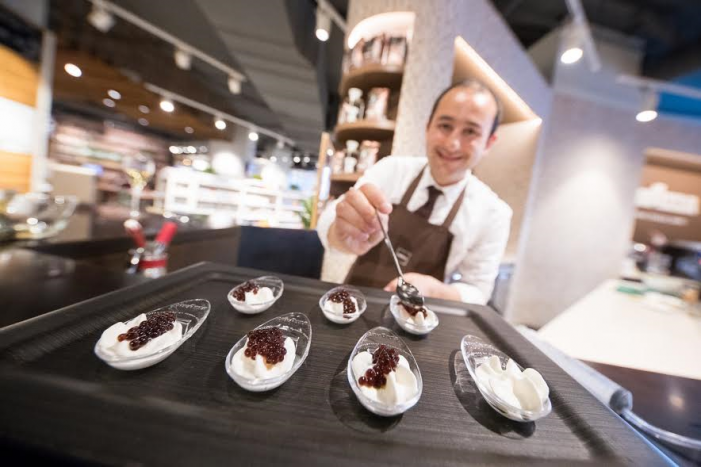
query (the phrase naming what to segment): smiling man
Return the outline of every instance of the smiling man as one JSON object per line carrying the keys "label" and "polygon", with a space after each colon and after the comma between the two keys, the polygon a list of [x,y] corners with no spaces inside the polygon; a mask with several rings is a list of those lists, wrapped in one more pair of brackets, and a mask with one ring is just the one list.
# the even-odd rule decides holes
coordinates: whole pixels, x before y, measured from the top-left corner
{"label": "smiling man", "polygon": [[495,95],[483,84],[474,80],[465,80],[446,89],[435,102],[426,127],[426,157],[387,156],[370,168],[350,191],[327,207],[320,219],[317,229],[324,247],[358,255],[346,279],[347,283],[395,290],[397,274],[390,252],[381,242],[382,234],[376,215],[376,209],[389,227],[388,232],[407,280],[427,296],[483,304],[489,300],[508,238],[512,211],[492,190],[470,172],[480,162],[496,139],[495,132],[500,120],[501,107]]}

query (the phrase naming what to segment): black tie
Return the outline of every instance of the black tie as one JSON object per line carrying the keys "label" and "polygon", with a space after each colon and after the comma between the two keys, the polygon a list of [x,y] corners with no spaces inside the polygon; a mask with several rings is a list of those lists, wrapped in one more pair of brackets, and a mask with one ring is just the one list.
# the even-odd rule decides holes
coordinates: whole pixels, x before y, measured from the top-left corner
{"label": "black tie", "polygon": [[443,192],[434,186],[428,186],[428,199],[424,205],[417,209],[414,213],[422,217],[427,220],[430,218],[433,208],[437,199]]}

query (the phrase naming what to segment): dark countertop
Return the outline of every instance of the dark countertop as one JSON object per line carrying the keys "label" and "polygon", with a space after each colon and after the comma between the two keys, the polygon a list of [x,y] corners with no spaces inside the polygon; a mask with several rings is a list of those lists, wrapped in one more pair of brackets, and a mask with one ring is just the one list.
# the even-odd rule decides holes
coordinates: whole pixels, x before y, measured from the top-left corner
{"label": "dark countertop", "polygon": [[[93,210],[84,211],[71,221],[74,227],[89,223],[89,227],[71,231],[71,226],[60,235],[48,241],[0,243],[0,328],[27,319],[122,288],[150,280],[140,275],[128,275],[123,272],[127,258],[126,250],[132,246],[122,227],[124,218],[111,218]],[[189,225],[182,225],[171,247],[170,269],[172,271],[204,260],[248,267],[264,265],[260,269],[318,278],[317,264],[301,272],[297,268],[308,259],[312,264],[321,262],[314,231],[285,231],[285,229],[240,228],[209,229],[196,221]],[[594,368],[633,392],[635,412],[649,422],[662,428],[701,440],[701,381],[605,365],[589,363]],[[143,221],[147,235],[154,235],[165,220],[157,216],[149,216]],[[682,465],[691,461],[683,456],[674,459]],[[311,245],[306,249],[301,247],[305,242]],[[297,247],[289,250],[290,243]]]}

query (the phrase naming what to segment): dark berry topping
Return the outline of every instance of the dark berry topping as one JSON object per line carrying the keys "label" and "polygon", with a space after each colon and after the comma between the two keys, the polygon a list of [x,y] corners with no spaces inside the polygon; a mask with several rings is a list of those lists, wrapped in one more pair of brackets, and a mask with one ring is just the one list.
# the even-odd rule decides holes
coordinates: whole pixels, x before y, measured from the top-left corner
{"label": "dark berry topping", "polygon": [[248,339],[247,346],[244,352],[245,356],[255,360],[257,353],[265,358],[266,364],[273,365],[282,362],[284,359],[287,351],[284,346],[285,337],[280,329],[275,327],[267,328],[250,331],[247,335]]}
{"label": "dark berry topping", "polygon": [[131,328],[125,333],[118,335],[118,341],[128,340],[130,349],[134,351],[142,347],[148,342],[173,329],[176,318],[175,314],[171,312],[157,312],[149,315],[146,320],[142,322],[138,325]]}
{"label": "dark berry topping", "polygon": [[259,286],[251,281],[248,281],[243,284],[234,290],[233,294],[235,299],[238,301],[245,301],[245,293],[252,292],[256,295],[259,290]]}
{"label": "dark berry topping", "polygon": [[343,314],[351,314],[356,312],[356,307],[352,300],[350,295],[347,290],[341,289],[329,295],[329,300],[335,303],[343,303]]}
{"label": "dark berry topping", "polygon": [[373,355],[372,361],[373,367],[369,368],[364,375],[358,379],[358,384],[379,389],[385,386],[387,382],[386,375],[395,370],[399,361],[399,355],[397,351],[384,345],[380,345]]}
{"label": "dark berry topping", "polygon": [[412,316],[416,316],[418,313],[422,313],[426,318],[427,316],[427,311],[425,307],[421,306],[416,307],[412,306],[402,305],[406,311],[406,312]]}

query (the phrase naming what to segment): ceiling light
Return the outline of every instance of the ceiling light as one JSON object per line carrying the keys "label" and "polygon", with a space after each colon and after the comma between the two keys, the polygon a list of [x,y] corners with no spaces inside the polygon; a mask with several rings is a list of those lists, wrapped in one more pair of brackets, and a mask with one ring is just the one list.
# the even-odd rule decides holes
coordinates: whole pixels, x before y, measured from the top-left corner
{"label": "ceiling light", "polygon": [[109,97],[115,100],[117,100],[121,99],[121,93],[113,89],[110,89],[107,93]]}
{"label": "ceiling light", "polygon": [[303,159],[303,161],[305,164],[310,162],[310,157],[306,156]]}
{"label": "ceiling light", "polygon": [[139,118],[138,121],[139,124],[143,126],[147,126],[149,125],[149,121],[147,119],[143,118]]}
{"label": "ceiling light", "polygon": [[172,154],[176,154],[180,152],[178,147],[174,146],[169,146],[169,150]]}
{"label": "ceiling light", "polygon": [[582,58],[583,54],[581,35],[580,29],[578,28],[576,24],[571,24],[562,30],[562,43],[561,50],[563,50],[560,57],[560,61],[564,64],[574,64]]}
{"label": "ceiling light", "polygon": [[293,161],[295,164],[300,163],[301,159],[299,156],[294,156],[293,159]]}
{"label": "ceiling light", "polygon": [[259,136],[257,132],[253,131],[250,131],[248,137],[250,141],[257,141],[259,140]]}
{"label": "ceiling light", "polygon": [[193,134],[194,133],[194,129],[192,127],[188,126],[187,125],[184,129],[185,132],[189,134]]}
{"label": "ceiling light", "polygon": [[270,156],[270,161],[273,162],[273,163],[277,161],[277,157],[276,156],[272,156],[271,158]]}
{"label": "ceiling light", "polygon": [[101,32],[104,33],[108,32],[113,26],[115,22],[113,15],[103,7],[97,5],[93,5],[93,7],[87,18],[90,24]]}
{"label": "ceiling light", "polygon": [[140,105],[139,104],[138,109],[141,113],[147,114],[150,112],[150,108],[148,106],[144,105]]}
{"label": "ceiling light", "polygon": [[279,149],[283,149],[285,145],[284,142],[285,141],[279,140],[277,142],[277,148]]}
{"label": "ceiling light", "polygon": [[233,76],[229,76],[228,81],[228,85],[229,91],[233,94],[240,94],[241,92],[241,81],[237,78]]}
{"label": "ceiling light", "polygon": [[227,126],[225,121],[223,119],[219,118],[218,117],[215,121],[215,126],[218,130],[222,130],[226,129]]}
{"label": "ceiling light", "polygon": [[320,41],[324,42],[328,40],[330,35],[331,19],[325,11],[318,5],[316,12],[316,36]]}
{"label": "ceiling light", "polygon": [[173,102],[167,99],[164,99],[160,101],[160,107],[163,111],[168,112],[173,112],[175,108]]}
{"label": "ceiling light", "polygon": [[180,48],[176,48],[174,55],[175,62],[178,68],[185,70],[190,70],[192,63],[192,55],[185,50]]}
{"label": "ceiling light", "polygon": [[116,104],[112,99],[106,98],[102,101],[104,105],[108,107],[113,108],[117,105]]}
{"label": "ceiling light", "polygon": [[197,149],[193,146],[188,146],[187,149],[188,153],[195,154],[197,151]]}
{"label": "ceiling light", "polygon": [[82,70],[77,66],[71,63],[68,63],[64,65],[64,70],[70,75],[77,78],[82,76]]}
{"label": "ceiling light", "polygon": [[635,117],[638,122],[649,122],[656,119],[658,115],[657,110],[659,99],[658,95],[652,88],[648,88],[643,91],[643,98],[640,110]]}
{"label": "ceiling light", "polygon": [[580,47],[576,47],[565,50],[560,57],[561,62],[565,64],[571,64],[575,63],[581,59],[583,55],[583,51]]}

